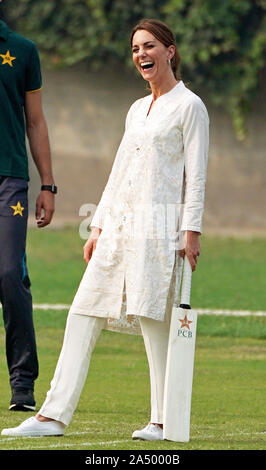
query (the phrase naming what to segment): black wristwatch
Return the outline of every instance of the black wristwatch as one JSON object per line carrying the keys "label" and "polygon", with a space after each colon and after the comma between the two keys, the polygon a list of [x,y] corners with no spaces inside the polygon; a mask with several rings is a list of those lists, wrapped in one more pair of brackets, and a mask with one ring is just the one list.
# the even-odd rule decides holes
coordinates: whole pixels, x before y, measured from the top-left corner
{"label": "black wristwatch", "polygon": [[43,190],[47,190],[53,193],[53,194],[57,194],[57,186],[53,184],[51,185],[42,185],[41,188],[42,192]]}

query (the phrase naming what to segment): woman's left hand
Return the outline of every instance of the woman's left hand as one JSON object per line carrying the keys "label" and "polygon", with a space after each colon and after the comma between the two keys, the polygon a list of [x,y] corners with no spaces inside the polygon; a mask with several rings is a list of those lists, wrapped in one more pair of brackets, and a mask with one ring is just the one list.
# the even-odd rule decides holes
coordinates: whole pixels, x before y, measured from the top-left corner
{"label": "woman's left hand", "polygon": [[184,249],[179,251],[179,253],[182,258],[186,255],[190,263],[193,272],[194,271],[195,271],[199,255],[200,255],[200,240],[199,242],[200,232],[188,231],[186,233],[186,245]]}

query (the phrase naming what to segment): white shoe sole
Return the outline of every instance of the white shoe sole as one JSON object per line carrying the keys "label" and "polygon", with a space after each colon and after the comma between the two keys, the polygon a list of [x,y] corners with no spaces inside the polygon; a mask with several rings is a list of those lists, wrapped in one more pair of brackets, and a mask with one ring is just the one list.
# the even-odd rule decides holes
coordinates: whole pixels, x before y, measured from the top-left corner
{"label": "white shoe sole", "polygon": [[53,436],[64,436],[64,425],[59,423],[55,421],[45,422],[39,422],[35,417],[31,417],[23,422],[17,427],[10,428],[6,428],[2,430],[1,435],[5,436],[20,437],[32,437]]}
{"label": "white shoe sole", "polygon": [[164,440],[161,438],[150,438],[136,437],[131,438],[134,440],[148,441],[152,441],[159,440],[157,441],[161,440],[160,441]]}
{"label": "white shoe sole", "polygon": [[34,411],[36,410],[36,406],[24,405],[13,404],[9,406],[9,410],[12,411],[12,410],[15,411]]}
{"label": "white shoe sole", "polygon": [[11,430],[7,429],[3,429],[1,433],[2,436],[22,437],[37,437],[56,436],[61,436],[65,435],[63,433],[49,432],[41,431],[21,432],[12,432]]}
{"label": "white shoe sole", "polygon": [[150,436],[148,437],[132,435],[132,439],[135,440],[149,441],[158,440],[163,440],[163,438],[159,438]]}

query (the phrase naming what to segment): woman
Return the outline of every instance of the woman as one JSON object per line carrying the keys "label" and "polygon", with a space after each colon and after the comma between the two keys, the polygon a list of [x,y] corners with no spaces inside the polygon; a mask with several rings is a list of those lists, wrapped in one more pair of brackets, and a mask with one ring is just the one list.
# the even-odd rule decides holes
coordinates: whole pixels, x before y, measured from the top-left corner
{"label": "woman", "polygon": [[170,316],[179,280],[179,258],[177,254],[177,233],[185,234],[185,246],[179,253],[182,257],[186,254],[194,272],[200,251],[199,239],[203,210],[208,147],[208,117],[206,109],[200,98],[186,88],[178,75],[179,58],[173,35],[167,26],[157,20],[143,20],[132,30],[131,43],[134,64],[144,79],[149,82],[151,94],[133,103],[127,115],[125,133],[117,153],[111,174],[92,222],[91,234],[84,247],[84,258],[88,265],[70,310],[62,349],[50,390],[44,403],[37,416],[29,419],[16,428],[3,430],[3,435],[63,435],[65,426],[70,422],[87,375],[91,354],[101,330],[106,327],[108,319],[120,319],[123,292],[126,296],[126,315],[137,315],[144,339],[150,370],[151,388],[151,421],[145,428],[132,434],[133,439],[163,440],[163,403],[164,383]]}

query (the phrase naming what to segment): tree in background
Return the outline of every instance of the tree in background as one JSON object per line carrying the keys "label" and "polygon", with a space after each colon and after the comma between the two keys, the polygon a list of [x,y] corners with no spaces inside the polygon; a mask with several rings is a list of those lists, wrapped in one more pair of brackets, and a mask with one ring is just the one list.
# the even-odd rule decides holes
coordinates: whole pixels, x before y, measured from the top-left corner
{"label": "tree in background", "polygon": [[10,7],[7,2],[3,5],[4,15],[9,23],[22,33],[35,40],[47,64],[66,65],[72,65],[87,58],[91,65],[100,65],[104,62],[124,61],[129,58],[129,34],[134,24],[143,17],[159,17],[160,9],[166,4],[166,0],[141,0],[135,2],[131,5],[123,0],[50,0],[17,0],[15,9]]}
{"label": "tree in background", "polygon": [[214,103],[223,106],[231,115],[237,136],[241,141],[245,136],[245,120],[251,104],[259,88],[259,74],[265,68],[266,34],[266,23],[265,18],[266,2],[262,0],[224,0],[220,1],[206,0],[169,0],[163,9],[167,23],[174,31],[179,45],[183,64],[184,76],[189,78],[195,86],[206,88]]}
{"label": "tree in background", "polygon": [[265,67],[266,33],[266,22],[265,18],[266,0],[225,0],[218,2],[214,0],[140,0],[129,4],[123,0],[31,0],[17,0],[15,8],[6,1],[2,8],[4,17],[13,28],[36,41],[47,66],[70,66],[87,59],[91,67],[106,64],[124,64],[128,67],[132,66],[129,47],[129,34],[136,22],[145,17],[158,18],[167,23],[175,33],[182,60],[182,74],[186,83],[190,83],[194,90],[204,87],[215,104],[223,106],[231,115],[238,139],[245,139],[245,121],[252,102],[259,89],[260,74]]}

